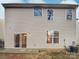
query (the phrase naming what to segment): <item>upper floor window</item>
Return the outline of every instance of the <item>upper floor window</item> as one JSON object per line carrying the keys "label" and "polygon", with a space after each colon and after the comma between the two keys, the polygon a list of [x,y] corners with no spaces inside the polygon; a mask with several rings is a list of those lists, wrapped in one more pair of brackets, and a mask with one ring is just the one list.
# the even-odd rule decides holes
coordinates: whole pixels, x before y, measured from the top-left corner
{"label": "upper floor window", "polygon": [[48,15],[48,20],[53,20],[53,10],[52,9],[48,9],[47,11]]}
{"label": "upper floor window", "polygon": [[42,16],[42,8],[38,7],[35,7],[34,10],[34,16]]}
{"label": "upper floor window", "polygon": [[53,43],[51,42],[55,43],[59,43],[59,32],[57,31],[47,31],[47,43]]}
{"label": "upper floor window", "polygon": [[68,16],[66,16],[68,20],[72,20],[72,9],[67,9],[67,13],[66,11],[67,15]]}

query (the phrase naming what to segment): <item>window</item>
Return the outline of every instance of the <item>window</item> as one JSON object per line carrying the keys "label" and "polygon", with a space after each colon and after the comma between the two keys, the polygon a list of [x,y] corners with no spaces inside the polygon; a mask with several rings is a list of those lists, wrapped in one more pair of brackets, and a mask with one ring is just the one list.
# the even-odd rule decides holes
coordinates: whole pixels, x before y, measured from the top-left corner
{"label": "window", "polygon": [[68,20],[72,20],[72,9],[67,9],[67,18]]}
{"label": "window", "polygon": [[4,43],[3,39],[0,39],[0,48],[4,48]]}
{"label": "window", "polygon": [[59,43],[59,32],[57,31],[47,31],[47,43],[52,43],[53,40],[53,43]]}
{"label": "window", "polygon": [[47,43],[52,43],[53,35],[50,31],[47,31]]}
{"label": "window", "polygon": [[22,33],[22,48],[25,48],[26,46],[26,41],[27,37],[26,36],[27,34],[26,33]]}
{"label": "window", "polygon": [[20,34],[15,34],[15,47],[19,47],[26,48],[26,45],[27,33],[22,33]]}
{"label": "window", "polygon": [[48,14],[48,20],[53,20],[53,10],[51,9],[49,9],[47,10]]}
{"label": "window", "polygon": [[54,31],[54,34],[53,43],[59,43],[59,32],[58,31]]}
{"label": "window", "polygon": [[42,16],[42,8],[38,7],[35,7],[34,10],[34,16]]}
{"label": "window", "polygon": [[15,47],[20,47],[20,34],[16,34],[15,37]]}

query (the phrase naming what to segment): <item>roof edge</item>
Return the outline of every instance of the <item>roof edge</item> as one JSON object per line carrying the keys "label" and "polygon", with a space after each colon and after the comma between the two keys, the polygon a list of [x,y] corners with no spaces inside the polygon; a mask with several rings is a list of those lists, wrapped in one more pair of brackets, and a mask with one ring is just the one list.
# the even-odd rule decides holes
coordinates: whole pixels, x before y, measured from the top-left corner
{"label": "roof edge", "polygon": [[30,7],[37,6],[50,7],[65,7],[63,8],[68,7],[70,7],[68,6],[75,8],[79,6],[79,5],[71,4],[58,4],[46,3],[2,3],[2,4],[4,8],[8,8],[11,7],[9,8],[14,7]]}

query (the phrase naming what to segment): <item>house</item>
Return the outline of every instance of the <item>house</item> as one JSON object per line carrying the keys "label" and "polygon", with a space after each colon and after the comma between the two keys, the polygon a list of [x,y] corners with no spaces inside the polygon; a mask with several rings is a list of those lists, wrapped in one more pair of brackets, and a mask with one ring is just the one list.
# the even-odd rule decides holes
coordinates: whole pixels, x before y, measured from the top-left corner
{"label": "house", "polygon": [[0,39],[3,39],[3,21],[4,20],[0,19]]}
{"label": "house", "polygon": [[0,48],[3,48],[4,42],[4,41],[3,38],[4,40],[3,35],[3,21],[4,20],[0,19]]}
{"label": "house", "polygon": [[76,37],[77,43],[79,46],[79,19],[77,19],[76,24]]}
{"label": "house", "polygon": [[32,3],[34,4],[27,3],[23,4],[25,3],[4,3],[3,5],[5,9],[5,31],[4,35],[5,39],[4,38],[5,44],[5,48],[64,48],[65,44],[67,46],[71,45],[71,44],[74,40],[76,43],[76,9],[78,6],[74,4],[36,4]]}

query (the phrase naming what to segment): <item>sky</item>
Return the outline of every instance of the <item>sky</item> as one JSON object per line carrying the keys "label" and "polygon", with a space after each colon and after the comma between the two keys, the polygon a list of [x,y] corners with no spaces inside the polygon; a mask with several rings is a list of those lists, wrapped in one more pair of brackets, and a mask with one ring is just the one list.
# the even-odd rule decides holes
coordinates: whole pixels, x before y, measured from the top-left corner
{"label": "sky", "polygon": [[[0,0],[0,19],[4,19],[5,18],[4,14],[4,12],[5,14],[3,6],[2,7],[1,3],[50,3],[55,4],[59,4],[64,0]],[[72,1],[75,1],[75,3],[79,4],[79,0],[71,0],[67,0],[67,4],[68,2],[74,4],[74,2]],[[78,12],[79,8],[78,7],[77,14],[77,18],[79,18],[79,10]]]}

